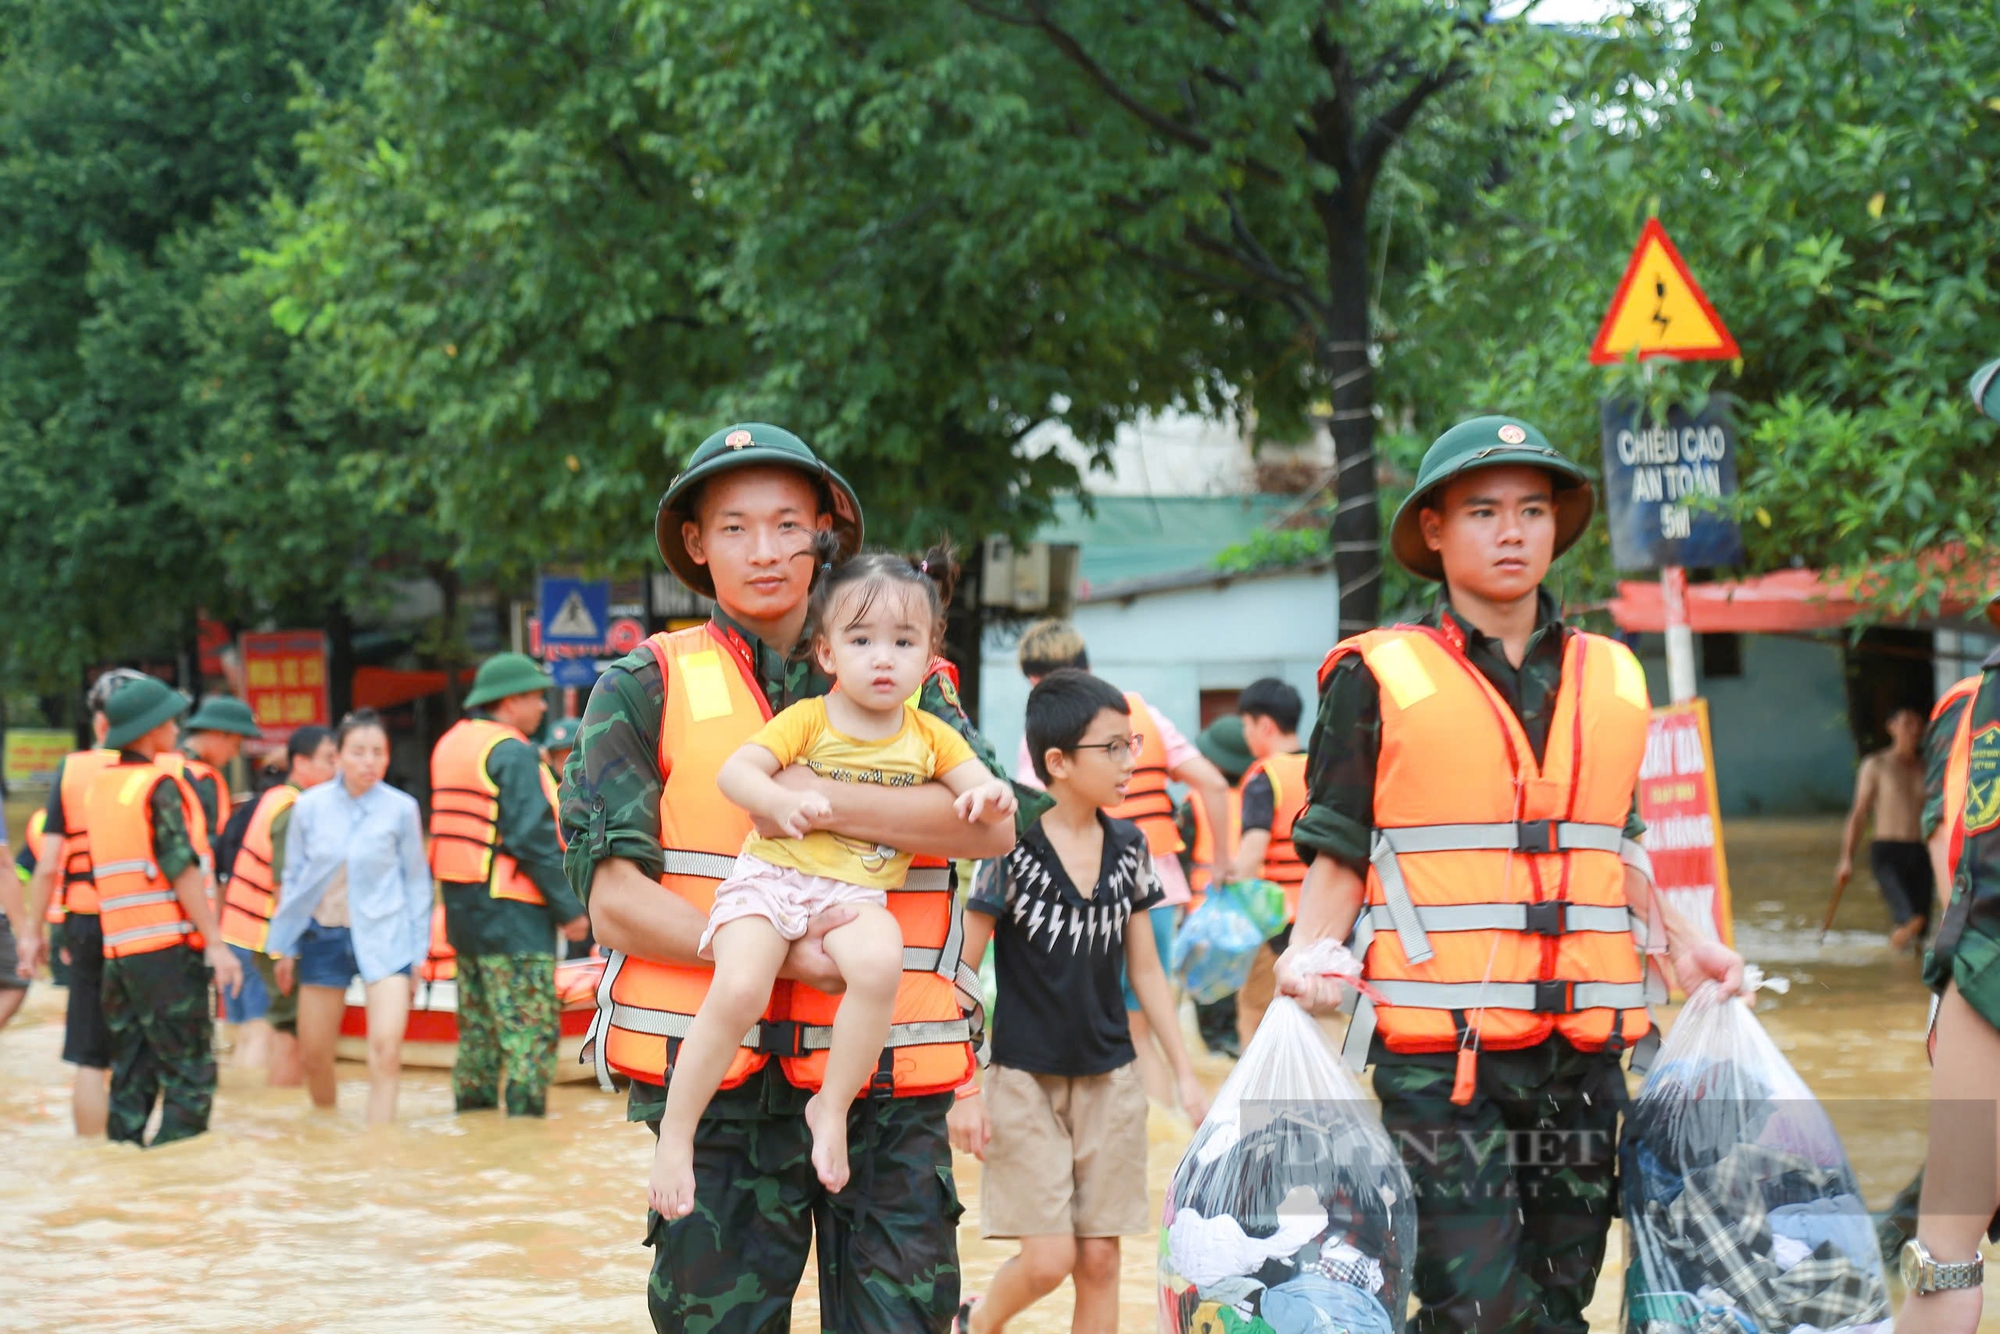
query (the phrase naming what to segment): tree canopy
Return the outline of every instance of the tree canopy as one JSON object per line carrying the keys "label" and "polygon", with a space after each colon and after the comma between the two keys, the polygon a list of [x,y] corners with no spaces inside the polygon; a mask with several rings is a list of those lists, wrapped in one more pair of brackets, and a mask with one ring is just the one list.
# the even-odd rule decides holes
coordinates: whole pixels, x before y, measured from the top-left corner
{"label": "tree canopy", "polygon": [[[1885,606],[1936,599],[1936,552],[1991,548],[1990,426],[1962,400],[1965,375],[2000,349],[1992,280],[2000,97],[1991,69],[2000,16],[1977,0],[1642,5],[1586,29],[1432,0],[1176,0],[1138,22],[1101,0],[874,0],[804,8],[758,0],[356,5],[326,0],[0,0],[0,467],[10,682],[50,684],[86,662],[186,639],[195,612],[307,622],[355,614],[398,572],[507,583],[550,561],[632,571],[650,564],[650,508],[691,447],[725,421],[770,418],[801,431],[860,486],[878,543],[1025,534],[1086,479],[1033,432],[1054,421],[1100,452],[1120,425],[1167,407],[1238,417],[1264,441],[1330,433],[1337,460],[1311,513],[1327,534],[1274,536],[1238,559],[1336,558],[1349,629],[1417,595],[1381,565],[1380,530],[1430,436],[1475,411],[1517,411],[1590,460],[1603,395],[1729,399],[1745,438],[1741,510],[1753,569],[1798,562],[1886,570]],[[1657,212],[1744,348],[1739,365],[1600,370],[1585,353],[1640,224]],[[1573,595],[1609,586],[1608,552],[1595,536],[1564,562]]]}

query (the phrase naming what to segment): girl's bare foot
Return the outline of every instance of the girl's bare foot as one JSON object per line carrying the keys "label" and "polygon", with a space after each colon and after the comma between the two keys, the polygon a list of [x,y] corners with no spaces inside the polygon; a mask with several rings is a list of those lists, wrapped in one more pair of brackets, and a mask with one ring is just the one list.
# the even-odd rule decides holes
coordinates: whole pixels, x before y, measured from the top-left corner
{"label": "girl's bare foot", "polygon": [[648,1204],[664,1218],[671,1220],[687,1216],[693,1211],[695,1190],[691,1140],[662,1132],[657,1145],[649,1181]]}
{"label": "girl's bare foot", "polygon": [[815,1094],[808,1102],[805,1115],[813,1136],[812,1161],[820,1181],[831,1192],[837,1193],[845,1187],[850,1177],[846,1131],[846,1108],[833,1108],[821,1094]]}

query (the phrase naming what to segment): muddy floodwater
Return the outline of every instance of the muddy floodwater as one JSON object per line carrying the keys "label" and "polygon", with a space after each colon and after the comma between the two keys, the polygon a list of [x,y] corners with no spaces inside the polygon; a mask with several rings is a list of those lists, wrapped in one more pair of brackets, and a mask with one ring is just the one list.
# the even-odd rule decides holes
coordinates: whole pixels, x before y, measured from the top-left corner
{"label": "muddy floodwater", "polygon": [[[581,1083],[555,1087],[546,1121],[508,1120],[493,1112],[455,1117],[443,1072],[407,1072],[399,1125],[372,1133],[361,1123],[366,1089],[360,1066],[342,1065],[340,1111],[314,1115],[300,1090],[265,1089],[261,1073],[224,1065],[211,1134],[152,1153],[74,1139],[69,1124],[68,1070],[59,1060],[63,992],[39,983],[0,1046],[0,1328],[11,1332],[122,1329],[282,1332],[648,1330],[643,1287],[648,1254],[638,1243],[651,1138],[623,1121],[623,1100]],[[1888,953],[1886,912],[1865,874],[1850,887],[1833,934],[1816,942],[1840,828],[1831,821],[1737,822],[1726,828],[1740,946],[1751,960],[1793,981],[1790,994],[1760,998],[1758,1013],[1838,1124],[1870,1205],[1881,1209],[1923,1160],[1927,1076],[1922,1045],[1927,1000],[1914,958]],[[1012,1247],[978,1238],[979,1165],[961,1158],[958,1179],[969,1210],[959,1238],[968,1292],[980,1292]],[[1122,1330],[1155,1328],[1153,1241],[1127,1239]],[[1150,1171],[1156,1204],[1190,1131],[1177,1116],[1154,1109]],[[1594,1329],[1615,1329],[1621,1239],[1614,1228],[1612,1259],[1592,1310]],[[1012,1326],[1028,1334],[1068,1329],[1067,1289]],[[820,1329],[809,1269],[795,1307],[794,1331]],[[1226,1059],[1197,1058],[1212,1088],[1228,1073]],[[2000,1329],[2000,1302],[1988,1297],[1986,1329]]]}

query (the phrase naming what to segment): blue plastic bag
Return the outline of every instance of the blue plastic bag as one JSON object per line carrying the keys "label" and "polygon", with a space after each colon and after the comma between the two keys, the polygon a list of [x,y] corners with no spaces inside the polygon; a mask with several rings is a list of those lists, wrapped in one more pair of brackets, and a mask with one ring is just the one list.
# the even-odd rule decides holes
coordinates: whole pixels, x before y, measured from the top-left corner
{"label": "blue plastic bag", "polygon": [[1201,1004],[1211,1003],[1238,991],[1246,979],[1257,951],[1272,932],[1263,929],[1246,903],[1245,886],[1230,884],[1210,888],[1204,902],[1183,921],[1173,945],[1172,971],[1181,977],[1185,991]]}

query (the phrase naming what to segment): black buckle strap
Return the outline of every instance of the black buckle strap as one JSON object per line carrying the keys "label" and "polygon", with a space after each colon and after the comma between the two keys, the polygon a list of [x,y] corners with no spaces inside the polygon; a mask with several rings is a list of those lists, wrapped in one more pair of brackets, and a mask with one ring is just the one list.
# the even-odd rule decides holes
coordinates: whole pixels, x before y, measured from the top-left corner
{"label": "black buckle strap", "polygon": [[1569,1013],[1573,1011],[1573,982],[1562,980],[1533,982],[1535,990],[1534,1012],[1553,1014]]}
{"label": "black buckle strap", "polygon": [[876,1068],[862,1096],[870,1098],[893,1098],[895,1094],[894,1071],[894,1049],[884,1046]]}
{"label": "black buckle strap", "polygon": [[1558,851],[1557,822],[1553,820],[1516,822],[1516,851],[1531,854],[1548,854]]}
{"label": "black buckle strap", "polygon": [[804,1043],[804,1025],[796,1021],[776,1021],[764,1019],[759,1021],[759,1040],[754,1049],[761,1054],[783,1058],[798,1058],[807,1055]]}
{"label": "black buckle strap", "polygon": [[1565,903],[1555,900],[1525,904],[1525,920],[1523,930],[1527,933],[1544,936],[1559,936],[1565,932]]}
{"label": "black buckle strap", "polygon": [[682,1038],[669,1036],[665,1040],[665,1056],[663,1068],[663,1080],[670,1080],[683,1040]]}

